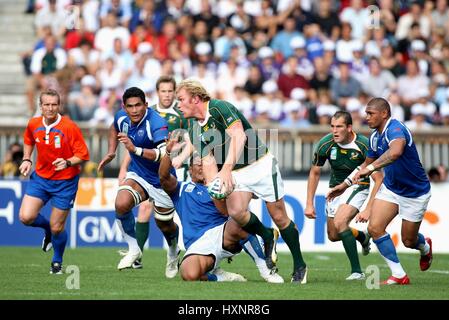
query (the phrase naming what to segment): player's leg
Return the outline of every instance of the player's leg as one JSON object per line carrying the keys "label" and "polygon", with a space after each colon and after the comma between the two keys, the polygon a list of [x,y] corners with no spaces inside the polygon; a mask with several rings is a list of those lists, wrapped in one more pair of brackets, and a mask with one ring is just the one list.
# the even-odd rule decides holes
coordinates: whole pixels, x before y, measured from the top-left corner
{"label": "player's leg", "polygon": [[217,276],[213,275],[208,275],[208,271],[212,270],[215,262],[215,257],[212,255],[204,255],[192,254],[184,258],[180,266],[180,270],[181,278],[185,281],[195,281],[199,280],[206,281],[217,281]]}
{"label": "player's leg", "polygon": [[44,216],[39,213],[44,205],[44,201],[39,198],[25,194],[23,198],[19,213],[19,218],[22,223],[27,226],[36,227],[44,229],[45,233],[42,244],[42,250],[45,252],[49,251],[52,247],[51,240],[51,235],[50,222]]}
{"label": "player's leg", "polygon": [[276,251],[276,243],[278,236],[277,230],[264,226],[257,216],[248,210],[249,203],[252,198],[252,193],[245,191],[233,191],[226,199],[226,204],[229,216],[240,225],[243,230],[250,234],[258,235],[263,239],[264,243],[267,268],[271,269],[275,266],[277,258]]}
{"label": "player's leg", "polygon": [[45,252],[49,251],[52,247],[51,240],[51,233],[50,224],[47,218],[46,218],[39,213],[42,208],[50,198],[50,194],[46,185],[47,180],[39,177],[34,171],[30,177],[21,206],[19,213],[19,217],[22,223],[29,226],[42,228],[45,232],[42,244],[42,250]]}
{"label": "player's leg", "polygon": [[409,281],[397,255],[396,249],[390,236],[386,231],[388,225],[398,213],[398,204],[377,198],[379,193],[373,203],[372,210],[368,227],[368,231],[377,247],[379,252],[386,262],[392,273],[392,276],[383,283],[388,284],[408,284]]}
{"label": "player's leg", "polygon": [[65,229],[65,225],[70,209],[60,209],[56,207],[53,207],[50,219],[50,223],[52,238],[52,242],[54,253],[51,264],[51,268],[50,273],[55,274],[62,274],[62,268],[63,256],[65,249],[67,241],[67,233]]}
{"label": "player's leg", "polygon": [[307,271],[306,264],[303,259],[300,247],[299,232],[295,223],[287,216],[284,199],[282,198],[273,202],[266,202],[268,211],[273,221],[279,229],[281,235],[288,247],[292,255],[293,261],[293,272],[291,281],[303,284],[307,283]]}
{"label": "player's leg", "polygon": [[140,258],[142,254],[137,242],[135,228],[135,219],[132,210],[136,205],[147,199],[144,189],[135,180],[128,178],[119,188],[115,201],[116,221],[123,236],[129,247],[128,253],[122,258],[118,265],[118,269],[121,270],[126,268],[130,268],[135,261]]}
{"label": "player's leg", "polygon": [[358,211],[358,209],[348,204],[341,204],[338,208],[334,218],[334,226],[337,232],[340,239],[342,240],[345,252],[350,262],[351,268],[351,275],[346,280],[360,280],[364,279],[359,260],[357,249],[356,240],[351,229],[349,226],[350,221],[354,218]]}
{"label": "player's leg", "polygon": [[399,214],[402,219],[401,237],[404,245],[409,248],[419,250],[420,252],[420,268],[423,272],[430,268],[433,259],[432,248],[432,241],[430,238],[426,238],[423,234],[419,233],[419,229],[430,198],[430,192],[417,198],[410,198],[400,197],[400,201]]}
{"label": "player's leg", "polygon": [[143,251],[144,245],[148,238],[149,232],[149,222],[151,215],[152,210],[153,212],[153,201],[144,201],[139,205],[136,226],[136,236],[139,248]]}

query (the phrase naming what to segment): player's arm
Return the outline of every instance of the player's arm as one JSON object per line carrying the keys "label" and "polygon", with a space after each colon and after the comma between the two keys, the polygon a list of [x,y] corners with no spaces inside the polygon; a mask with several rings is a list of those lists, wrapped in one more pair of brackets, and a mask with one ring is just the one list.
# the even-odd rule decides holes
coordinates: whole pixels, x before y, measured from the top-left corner
{"label": "player's arm", "polygon": [[164,191],[168,194],[172,194],[176,191],[178,183],[177,178],[170,173],[170,170],[172,166],[171,160],[169,155],[167,154],[162,157],[162,158],[160,162],[159,171],[159,176],[161,185]]}
{"label": "player's arm", "polygon": [[189,158],[193,153],[195,149],[190,139],[188,132],[183,133],[183,139],[182,150],[177,156],[172,158],[172,164],[174,168],[178,169],[181,167],[185,160]]}
{"label": "player's arm", "polygon": [[327,193],[326,198],[329,201],[333,200],[336,197],[342,194],[346,189],[354,184],[359,180],[358,175],[361,170],[363,170],[374,161],[375,161],[375,158],[366,157],[364,163],[363,163],[355,169],[353,171],[343,182],[338,185],[334,187]]}
{"label": "player's arm", "polygon": [[105,166],[114,159],[116,155],[116,151],[118,144],[117,137],[117,133],[118,133],[113,123],[110,127],[109,129],[108,140],[108,152],[106,156],[102,159],[98,166],[98,171],[102,171],[104,167]]}
{"label": "player's arm", "polygon": [[370,163],[365,167],[360,170],[353,178],[354,182],[355,182],[364,177],[371,175],[374,171],[382,168],[389,165],[398,159],[403,153],[405,148],[406,142],[405,138],[398,138],[390,142],[389,147],[380,157]]}
{"label": "player's arm", "polygon": [[222,168],[217,176],[221,179],[227,190],[232,190],[234,185],[231,173],[241,154],[244,148],[245,143],[247,138],[245,133],[243,129],[242,121],[237,121],[225,130],[228,135],[229,135],[230,139],[229,150]]}
{"label": "player's arm", "polygon": [[121,164],[118,177],[119,183],[120,184],[122,183],[126,176],[126,174],[128,170],[129,165],[131,161],[131,157],[128,151],[125,151],[124,157]]}
{"label": "player's arm", "polygon": [[216,207],[220,213],[224,216],[229,216],[227,209],[226,203],[227,202],[223,200],[219,200],[212,198],[213,201]]}
{"label": "player's arm", "polygon": [[160,141],[156,143],[156,147],[151,149],[139,147],[136,147],[128,136],[124,132],[117,133],[118,141],[122,143],[129,152],[146,159],[157,162],[165,155],[166,151],[166,145],[165,141]]}
{"label": "player's arm", "polygon": [[216,177],[218,173],[218,169],[216,161],[214,156],[210,153],[207,154],[207,155],[202,158],[203,173],[206,185],[207,185]]}
{"label": "player's arm", "polygon": [[24,153],[22,161],[19,167],[19,169],[20,173],[24,176],[29,176],[27,175],[31,172],[32,164],[31,156],[34,149],[34,145],[24,144],[23,153]]}
{"label": "player's arm", "polygon": [[356,222],[366,222],[369,220],[371,213],[372,206],[376,195],[382,184],[383,180],[383,173],[380,171],[375,171],[377,172],[373,172],[371,176],[374,182],[374,185],[370,193],[368,200],[368,202],[365,208],[362,212],[358,213],[356,217]]}
{"label": "player's arm", "polygon": [[315,219],[316,218],[316,214],[314,206],[314,199],[317,187],[318,186],[321,173],[321,167],[316,165],[313,165],[310,170],[308,179],[307,188],[307,194],[306,207],[304,213],[307,218]]}

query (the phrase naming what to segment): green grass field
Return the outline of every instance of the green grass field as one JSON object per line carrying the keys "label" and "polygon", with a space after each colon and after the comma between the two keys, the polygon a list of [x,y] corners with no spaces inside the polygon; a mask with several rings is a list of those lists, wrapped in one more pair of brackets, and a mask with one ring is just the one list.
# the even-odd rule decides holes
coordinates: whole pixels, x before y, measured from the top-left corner
{"label": "green grass field", "polygon": [[[223,262],[221,266],[226,270],[240,273],[248,279],[246,283],[183,282],[178,275],[174,280],[164,278],[165,258],[165,251],[152,249],[144,252],[144,268],[140,270],[131,270],[117,271],[116,266],[120,258],[116,248],[81,248],[74,250],[66,249],[64,266],[77,265],[80,271],[80,290],[66,289],[66,280],[71,274],[57,275],[48,274],[52,251],[44,254],[39,248],[9,247],[0,247],[0,299],[107,299],[208,300],[212,299],[227,300],[262,300],[353,299],[373,300],[382,299],[449,299],[449,255],[438,254],[434,256],[434,263],[429,271],[421,272],[418,265],[418,254],[400,254],[399,257],[411,280],[411,286],[380,286],[380,289],[367,289],[365,281],[349,282],[344,279],[349,273],[348,261],[343,253],[305,253],[304,257],[309,267],[308,284],[299,286],[289,283],[291,268],[291,257],[287,254],[280,254],[278,265],[281,274],[287,282],[283,284],[268,284],[260,277],[254,264],[244,252],[238,255],[231,264]],[[381,281],[389,275],[389,271],[378,253],[373,253],[366,257],[361,257],[362,266],[376,265],[380,268]]]}

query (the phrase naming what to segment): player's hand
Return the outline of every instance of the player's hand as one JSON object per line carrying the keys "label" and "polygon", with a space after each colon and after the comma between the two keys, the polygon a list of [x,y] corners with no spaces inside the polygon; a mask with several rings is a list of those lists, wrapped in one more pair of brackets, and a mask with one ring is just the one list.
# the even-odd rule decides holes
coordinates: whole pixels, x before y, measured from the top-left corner
{"label": "player's hand", "polygon": [[217,174],[216,178],[220,178],[222,183],[225,187],[225,190],[229,191],[233,190],[235,185],[231,170],[225,168],[221,168],[223,169]]}
{"label": "player's hand", "polygon": [[116,154],[114,153],[109,153],[102,159],[98,166],[97,171],[97,172],[101,172],[105,166],[115,158]]}
{"label": "player's hand", "polygon": [[125,179],[127,172],[126,170],[121,170],[119,171],[118,180],[119,186],[123,185],[125,181]]}
{"label": "player's hand", "polygon": [[129,137],[125,133],[121,132],[117,134],[117,137],[118,141],[124,144],[125,147],[129,152],[134,153],[136,149],[136,148]]}
{"label": "player's hand", "polygon": [[180,156],[176,156],[178,157],[173,158],[171,162],[172,162],[172,166],[176,169],[178,169],[182,167],[183,163],[183,162]]}
{"label": "player's hand", "polygon": [[28,161],[23,161],[19,167],[19,170],[22,175],[26,177],[30,172],[32,167],[32,163]]}
{"label": "player's hand", "polygon": [[66,159],[62,158],[57,158],[56,160],[52,162],[52,165],[56,166],[55,171],[60,171],[67,168],[67,164]]}
{"label": "player's hand", "polygon": [[166,151],[171,154],[172,153],[178,153],[186,144],[186,142],[180,142],[182,137],[182,131],[180,130],[176,130],[172,132],[171,132],[168,139],[166,141]]}
{"label": "player's hand", "polygon": [[356,215],[355,220],[356,223],[361,222],[361,223],[365,223],[368,222],[369,219],[371,214],[371,209],[366,209]]}
{"label": "player's hand", "polygon": [[371,171],[365,167],[365,168],[362,169],[358,171],[355,175],[352,180],[353,182],[353,184],[357,184],[359,181],[360,180],[370,175],[371,175],[372,171]]}
{"label": "player's hand", "polygon": [[349,186],[345,183],[342,183],[334,187],[327,193],[326,198],[327,201],[331,201],[335,198],[339,196],[344,193],[344,192],[348,187]]}
{"label": "player's hand", "polygon": [[316,214],[314,206],[306,206],[304,213],[307,218],[312,219],[316,219]]}

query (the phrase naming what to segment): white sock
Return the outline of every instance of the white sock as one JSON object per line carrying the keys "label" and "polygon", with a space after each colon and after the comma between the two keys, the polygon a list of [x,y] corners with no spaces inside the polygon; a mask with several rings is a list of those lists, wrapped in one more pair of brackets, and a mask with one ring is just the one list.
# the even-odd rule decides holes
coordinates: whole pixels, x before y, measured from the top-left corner
{"label": "white sock", "polygon": [[427,242],[426,240],[425,243],[418,246],[418,250],[420,251],[422,257],[423,256],[424,256],[428,254],[430,250],[430,246]]}
{"label": "white sock", "polygon": [[136,238],[132,237],[126,233],[125,232],[123,228],[121,220],[117,219],[116,218],[117,224],[122,234],[129,247],[129,252],[136,252],[140,251],[140,249],[138,245],[137,240]]}
{"label": "white sock", "polygon": [[392,273],[392,277],[393,276],[397,278],[403,278],[406,274],[399,261],[397,263],[383,256],[382,256],[386,262],[390,269]]}
{"label": "white sock", "polygon": [[173,241],[172,240],[172,245],[168,247],[168,255],[172,257],[173,257],[177,256],[178,250],[178,246],[177,242]]}

